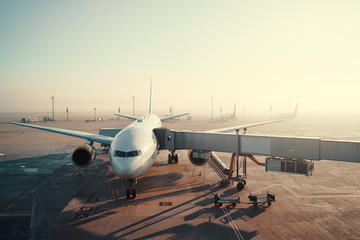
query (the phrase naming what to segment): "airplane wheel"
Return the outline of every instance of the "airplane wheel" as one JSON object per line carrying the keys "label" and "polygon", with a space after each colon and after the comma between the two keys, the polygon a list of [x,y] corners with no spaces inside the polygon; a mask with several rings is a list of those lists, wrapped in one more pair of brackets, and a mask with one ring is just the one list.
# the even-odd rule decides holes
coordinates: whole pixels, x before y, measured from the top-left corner
{"label": "airplane wheel", "polygon": [[129,188],[126,192],[126,195],[127,199],[130,199],[130,192]]}
{"label": "airplane wheel", "polygon": [[243,184],[246,185],[246,180],[245,181],[244,179]]}
{"label": "airplane wheel", "polygon": [[175,158],[175,162],[178,163],[178,155],[176,153]]}
{"label": "airplane wheel", "polygon": [[269,200],[268,204],[269,208],[271,206],[271,202]]}
{"label": "airplane wheel", "polygon": [[237,184],[237,189],[240,191],[244,189],[244,184],[240,182]]}
{"label": "airplane wheel", "polygon": [[220,208],[223,204],[222,203],[218,203],[218,205]]}
{"label": "airplane wheel", "polygon": [[132,195],[133,193],[133,198],[136,198],[136,189],[133,189]]}
{"label": "airplane wheel", "polygon": [[172,163],[171,162],[171,156],[172,155],[168,154],[168,164]]}

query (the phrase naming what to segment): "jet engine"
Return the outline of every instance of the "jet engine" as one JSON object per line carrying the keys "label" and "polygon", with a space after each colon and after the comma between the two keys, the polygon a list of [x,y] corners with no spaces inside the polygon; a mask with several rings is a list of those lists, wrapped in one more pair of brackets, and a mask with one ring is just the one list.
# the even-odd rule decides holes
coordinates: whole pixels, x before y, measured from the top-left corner
{"label": "jet engine", "polygon": [[202,166],[207,162],[210,157],[210,152],[206,151],[194,150],[189,150],[188,155],[188,157],[191,163],[196,166]]}
{"label": "jet engine", "polygon": [[96,158],[96,149],[91,145],[86,144],[81,146],[80,146],[75,149],[72,155],[72,161],[76,166],[81,167],[85,167],[91,164]]}

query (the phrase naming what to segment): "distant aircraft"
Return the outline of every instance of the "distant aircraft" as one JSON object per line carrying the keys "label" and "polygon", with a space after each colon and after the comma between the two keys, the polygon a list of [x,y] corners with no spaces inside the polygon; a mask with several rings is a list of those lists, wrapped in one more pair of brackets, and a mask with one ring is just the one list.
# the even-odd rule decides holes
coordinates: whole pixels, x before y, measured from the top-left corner
{"label": "distant aircraft", "polygon": [[[79,167],[85,167],[93,163],[96,157],[96,150],[93,145],[94,142],[98,142],[104,145],[110,146],[109,153],[111,165],[114,171],[128,186],[126,192],[126,196],[129,200],[131,194],[134,199],[136,196],[136,187],[137,179],[146,173],[153,164],[159,150],[159,143],[154,133],[154,129],[161,127],[163,121],[184,116],[190,114],[187,113],[160,118],[152,112],[152,106],[151,102],[152,94],[152,84],[150,84],[150,96],[149,113],[141,117],[132,116],[115,113],[115,115],[134,120],[135,121],[124,129],[114,129],[118,132],[112,136],[100,135],[77,131],[25,124],[12,122],[12,124],[48,131],[71,136],[81,138],[87,140],[84,145],[77,147],[72,154],[72,160],[75,165]],[[213,133],[221,133],[231,131],[238,129],[246,129],[250,127],[276,122],[281,120],[272,120],[269,121],[239,126],[230,127],[208,131],[209,136]],[[173,149],[169,155],[169,164],[171,159],[178,163],[178,157]],[[196,161],[196,163],[189,157],[190,161],[195,165],[199,165]],[[205,158],[200,165],[206,164]]]}
{"label": "distant aircraft", "polygon": [[[170,107],[169,110],[169,114],[165,115],[165,117],[167,117],[174,116],[173,109],[173,107]],[[181,119],[178,118],[171,118],[176,121]]]}
{"label": "distant aircraft", "polygon": [[223,115],[221,110],[220,115],[218,119],[223,121],[232,120],[236,120],[236,103],[234,103],[234,110],[232,114],[228,113],[230,114],[225,114]]}
{"label": "distant aircraft", "polygon": [[298,102],[296,105],[293,113],[280,113],[280,114],[273,117],[273,118],[280,119],[293,119],[297,116]]}

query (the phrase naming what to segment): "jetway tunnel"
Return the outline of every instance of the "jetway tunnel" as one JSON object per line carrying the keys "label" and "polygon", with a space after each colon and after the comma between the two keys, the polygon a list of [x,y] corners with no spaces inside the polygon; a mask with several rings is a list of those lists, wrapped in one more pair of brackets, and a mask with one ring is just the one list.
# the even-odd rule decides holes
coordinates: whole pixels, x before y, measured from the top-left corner
{"label": "jetway tunnel", "polygon": [[[232,180],[244,185],[246,184],[246,160],[250,159],[260,166],[265,166],[265,171],[270,171],[308,175],[312,175],[314,168],[314,160],[320,160],[324,159],[329,160],[356,162],[360,162],[360,142],[326,140],[318,138],[286,137],[280,136],[246,135],[232,134],[202,132],[182,131],[176,131],[165,128],[158,128],[153,130],[157,138],[159,150],[167,150],[174,151],[182,149],[191,149],[194,151],[209,152],[207,161],[219,177],[222,185],[228,185]],[[233,154],[228,168],[214,152],[226,152]],[[266,156],[265,163],[260,163],[253,155]],[[239,172],[239,157],[242,157],[242,169],[242,173]],[[235,168],[236,176],[232,177]]]}

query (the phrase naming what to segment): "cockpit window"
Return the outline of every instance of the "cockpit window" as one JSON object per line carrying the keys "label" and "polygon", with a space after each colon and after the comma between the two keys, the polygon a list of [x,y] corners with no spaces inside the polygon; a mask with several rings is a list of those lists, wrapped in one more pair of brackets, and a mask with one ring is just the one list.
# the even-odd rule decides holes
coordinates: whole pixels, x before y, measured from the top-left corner
{"label": "cockpit window", "polygon": [[113,155],[115,156],[113,157],[121,157],[126,158],[138,156],[142,155],[142,151],[140,150],[136,150],[128,152],[121,151],[115,150]]}

